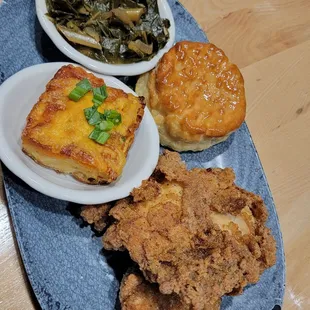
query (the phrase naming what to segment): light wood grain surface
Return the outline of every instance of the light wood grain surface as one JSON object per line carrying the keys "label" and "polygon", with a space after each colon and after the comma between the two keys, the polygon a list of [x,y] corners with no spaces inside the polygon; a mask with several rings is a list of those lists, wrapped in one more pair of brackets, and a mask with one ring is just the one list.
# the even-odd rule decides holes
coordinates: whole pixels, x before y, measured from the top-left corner
{"label": "light wood grain surface", "polygon": [[[283,234],[287,266],[287,280],[284,309],[310,309],[310,103],[310,0],[181,0],[183,4],[194,16],[206,32],[210,41],[222,48],[231,60],[242,69],[246,85],[248,107],[247,122],[265,170],[274,198]],[[0,184],[0,309],[39,309],[34,298],[24,273],[8,214],[4,192]]]}

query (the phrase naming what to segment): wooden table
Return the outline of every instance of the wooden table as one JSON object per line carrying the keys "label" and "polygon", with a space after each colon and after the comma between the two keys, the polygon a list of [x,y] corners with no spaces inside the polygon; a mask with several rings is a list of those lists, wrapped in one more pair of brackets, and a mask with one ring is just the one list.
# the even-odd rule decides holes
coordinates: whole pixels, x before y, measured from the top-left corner
{"label": "wooden table", "polygon": [[[183,4],[194,16],[206,32],[210,41],[222,48],[231,60],[242,69],[246,85],[248,109],[247,114],[247,121],[267,176],[275,202],[280,220],[284,241],[287,266],[287,282],[284,309],[310,309],[310,0],[182,0]],[[33,296],[23,269],[17,247],[14,239],[6,205],[5,196],[0,183],[0,264],[1,268],[0,279],[0,308],[14,310],[39,308]]]}

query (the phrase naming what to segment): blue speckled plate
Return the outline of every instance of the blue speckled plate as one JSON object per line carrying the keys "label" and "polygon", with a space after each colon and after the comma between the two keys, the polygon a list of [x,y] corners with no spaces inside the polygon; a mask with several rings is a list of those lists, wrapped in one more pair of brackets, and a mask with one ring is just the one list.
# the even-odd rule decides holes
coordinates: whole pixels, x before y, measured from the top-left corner
{"label": "blue speckled plate", "polygon": [[[113,267],[113,259],[101,251],[102,247],[100,238],[95,237],[89,227],[80,228],[80,223],[68,211],[69,203],[50,198],[33,190],[3,167],[5,186],[10,211],[18,243],[28,277],[42,309],[101,310],[111,310],[115,309],[119,282]],[[261,165],[246,124],[244,125],[226,141],[203,152],[181,154],[189,167],[233,167],[237,176],[237,184],[246,189],[262,196],[269,211],[268,225],[271,229],[277,242],[277,262],[275,266],[265,271],[258,283],[247,287],[243,295],[235,297],[224,297],[221,310],[272,310],[277,305],[281,306],[285,287],[285,265],[282,239],[274,203]],[[0,29],[5,29],[0,35],[0,83],[13,74],[23,68],[34,64],[51,61],[67,61],[66,57],[60,53],[43,32],[36,18],[33,0],[17,0],[6,2],[0,6]],[[176,0],[169,0],[176,22],[177,40],[207,41],[205,34],[186,10]],[[16,7],[20,13],[16,19]],[[125,78],[124,81],[131,82]]]}

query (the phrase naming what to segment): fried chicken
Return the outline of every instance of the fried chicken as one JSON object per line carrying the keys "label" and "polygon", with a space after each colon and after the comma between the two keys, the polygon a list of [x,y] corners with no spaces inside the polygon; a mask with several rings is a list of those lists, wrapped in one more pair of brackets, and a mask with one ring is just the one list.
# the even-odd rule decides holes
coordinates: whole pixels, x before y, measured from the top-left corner
{"label": "fried chicken", "polygon": [[208,309],[216,305],[221,297],[226,294],[240,294],[247,284],[257,282],[262,272],[276,262],[276,243],[266,225],[267,211],[262,199],[258,196],[242,189],[234,184],[234,173],[232,169],[197,169],[187,170],[185,164],[181,162],[179,154],[167,151],[161,157],[152,177],[139,188],[134,190],[131,197],[118,201],[109,214],[116,220],[107,230],[103,238],[104,247],[108,250],[128,250],[131,257],[139,266],[147,280],[159,284],[159,289],[162,294],[177,294],[183,304],[194,310]]}
{"label": "fried chicken", "polygon": [[99,232],[102,232],[107,225],[107,220],[109,212],[111,208],[111,204],[107,204],[93,205],[87,205],[82,207],[81,210],[80,215],[83,219],[86,222],[91,225],[93,225],[94,229]]}
{"label": "fried chicken", "polygon": [[[167,295],[159,293],[158,285],[149,282],[145,280],[141,274],[138,271],[134,270],[126,274],[123,278],[120,289],[120,298],[122,310],[190,310],[190,306],[181,302],[179,297],[175,294]],[[219,301],[214,307],[210,308],[210,307],[204,309],[206,310],[215,310],[219,309]]]}
{"label": "fried chicken", "polygon": [[122,281],[120,289],[120,298],[122,310],[156,310],[160,309],[171,310],[186,310],[190,309],[185,305],[182,304],[176,294],[170,295],[165,295],[160,293],[156,284],[152,284],[148,282],[144,279],[142,275],[136,272],[132,272],[125,275]]}

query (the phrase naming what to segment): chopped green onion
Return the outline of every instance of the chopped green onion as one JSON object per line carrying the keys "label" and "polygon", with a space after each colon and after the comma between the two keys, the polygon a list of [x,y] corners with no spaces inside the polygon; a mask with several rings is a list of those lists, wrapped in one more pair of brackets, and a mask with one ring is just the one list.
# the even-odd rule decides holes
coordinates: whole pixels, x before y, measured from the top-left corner
{"label": "chopped green onion", "polygon": [[121,119],[121,114],[115,110],[106,110],[105,109],[104,114],[105,119],[110,121],[113,122],[114,125],[117,125],[121,123],[122,117]]}
{"label": "chopped green onion", "polygon": [[72,100],[76,102],[80,100],[87,92],[91,90],[92,87],[88,79],[84,79],[75,85],[77,86],[70,92],[69,97]]}
{"label": "chopped green onion", "polygon": [[85,78],[86,79],[81,80],[80,82],[76,84],[76,86],[86,90],[89,91],[93,88],[92,87],[91,84],[89,80]]}
{"label": "chopped green onion", "polygon": [[120,113],[115,110],[105,110],[104,112],[104,116],[107,118],[114,118],[118,116],[119,114]]}
{"label": "chopped green onion", "polygon": [[97,88],[93,88],[93,94],[94,96],[92,101],[96,106],[100,106],[103,102],[108,96],[107,94],[106,85],[104,85],[102,86]]}
{"label": "chopped green onion", "polygon": [[75,89],[70,92],[69,97],[72,100],[76,102],[80,100],[82,96],[80,91],[75,88]]}
{"label": "chopped green onion", "polygon": [[101,133],[96,141],[98,143],[103,144],[109,139],[110,135],[109,133],[105,132],[101,132]]}
{"label": "chopped green onion", "polygon": [[101,118],[102,114],[97,111],[96,111],[92,114],[91,118],[88,121],[89,124],[91,125],[95,125],[100,123],[102,119]]}
{"label": "chopped green onion", "polygon": [[89,138],[95,140],[99,137],[99,136],[102,131],[100,129],[96,128],[90,133]]}
{"label": "chopped green onion", "polygon": [[100,144],[103,144],[109,139],[110,135],[107,131],[110,131],[113,127],[121,122],[121,114],[114,110],[105,110],[104,115],[98,111],[98,107],[102,105],[103,101],[108,97],[107,91],[105,85],[96,88],[92,88],[91,84],[88,79],[84,79],[75,85],[77,86],[70,92],[69,97],[72,100],[77,102],[79,100],[90,90],[92,89],[93,93],[93,97],[92,102],[95,104],[91,107],[84,109],[84,113],[85,117],[89,124],[95,126],[92,132],[90,133],[89,138],[95,141]]}
{"label": "chopped green onion", "polygon": [[95,94],[99,93],[106,98],[108,97],[107,88],[107,86],[105,85],[102,86],[97,88],[93,88],[94,95]]}
{"label": "chopped green onion", "polygon": [[89,136],[90,139],[94,140],[98,143],[100,144],[104,144],[108,139],[110,136],[111,135],[106,132],[99,130],[101,129],[95,128],[91,133]]}
{"label": "chopped green onion", "polygon": [[101,105],[103,102],[94,98],[93,97],[92,102],[95,104],[93,105],[97,107],[101,106]]}
{"label": "chopped green onion", "polygon": [[97,107],[94,106],[84,109],[84,113],[85,117],[87,120],[88,121],[92,118],[93,114],[97,111]]}
{"label": "chopped green onion", "polygon": [[106,121],[105,120],[101,121],[98,125],[100,130],[104,131],[108,131],[112,129],[114,126],[114,124],[110,121]]}

